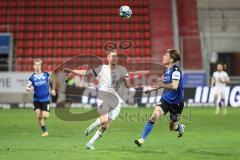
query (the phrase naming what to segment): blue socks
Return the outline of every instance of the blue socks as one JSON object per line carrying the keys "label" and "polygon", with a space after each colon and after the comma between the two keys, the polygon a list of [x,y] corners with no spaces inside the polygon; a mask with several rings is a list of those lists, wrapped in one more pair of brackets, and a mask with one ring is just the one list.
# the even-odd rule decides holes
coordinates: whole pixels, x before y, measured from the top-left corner
{"label": "blue socks", "polygon": [[148,135],[151,131],[153,127],[154,123],[155,122],[148,121],[145,125],[144,129],[142,133],[142,139],[144,139],[145,140]]}
{"label": "blue socks", "polygon": [[47,129],[45,125],[41,127],[41,128],[43,132],[47,132]]}

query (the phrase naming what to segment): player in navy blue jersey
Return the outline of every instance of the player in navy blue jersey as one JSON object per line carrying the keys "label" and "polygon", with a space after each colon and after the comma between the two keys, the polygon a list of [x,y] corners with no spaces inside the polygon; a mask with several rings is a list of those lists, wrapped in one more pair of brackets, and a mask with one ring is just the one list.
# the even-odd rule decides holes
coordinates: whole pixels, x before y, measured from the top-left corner
{"label": "player in navy blue jersey", "polygon": [[48,131],[44,121],[49,117],[49,113],[50,109],[49,107],[51,98],[50,99],[51,95],[56,95],[56,93],[53,85],[52,89],[50,93],[50,77],[48,73],[46,72],[42,72],[42,60],[38,59],[35,59],[34,62],[33,69],[34,67],[34,72],[30,77],[28,81],[28,85],[26,87],[27,92],[31,92],[32,91],[34,92],[33,97],[34,110],[36,114],[36,117],[41,128],[43,132],[42,136],[48,136]]}
{"label": "player in navy blue jersey", "polygon": [[160,116],[165,115],[168,111],[170,114],[170,120],[169,127],[171,131],[177,131],[178,137],[181,137],[183,134],[185,126],[184,125],[179,123],[179,117],[182,112],[184,105],[183,100],[184,94],[183,89],[182,74],[181,70],[177,64],[175,63],[181,59],[180,55],[177,50],[172,49],[168,49],[166,53],[164,54],[162,62],[165,68],[163,77],[163,81],[158,84],[151,84],[152,89],[146,90],[145,94],[146,93],[148,93],[152,91],[160,88],[164,88],[164,90],[159,103],[155,108],[154,111],[149,120],[145,125],[141,138],[137,140],[135,140],[135,144],[137,144],[140,148],[144,142],[148,135],[151,131],[155,122]]}

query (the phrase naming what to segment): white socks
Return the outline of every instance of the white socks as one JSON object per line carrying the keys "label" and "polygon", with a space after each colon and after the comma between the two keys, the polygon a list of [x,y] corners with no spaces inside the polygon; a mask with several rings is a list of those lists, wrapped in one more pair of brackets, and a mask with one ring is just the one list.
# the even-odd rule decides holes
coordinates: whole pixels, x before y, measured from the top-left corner
{"label": "white socks", "polygon": [[219,112],[219,102],[217,100],[215,103],[216,109],[215,113],[218,114]]}
{"label": "white socks", "polygon": [[94,143],[101,137],[102,137],[103,133],[100,128],[99,130],[97,130],[93,137],[89,140],[89,143],[93,144]]}
{"label": "white socks", "polygon": [[95,119],[97,120],[93,123],[91,125],[94,129],[99,126],[101,125],[100,118],[97,118],[99,119]]}

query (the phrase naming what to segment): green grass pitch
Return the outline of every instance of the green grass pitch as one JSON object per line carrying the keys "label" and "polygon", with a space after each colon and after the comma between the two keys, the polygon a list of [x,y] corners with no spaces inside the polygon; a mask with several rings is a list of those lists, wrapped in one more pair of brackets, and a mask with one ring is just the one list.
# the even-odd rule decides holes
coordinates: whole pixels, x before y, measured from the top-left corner
{"label": "green grass pitch", "polygon": [[[226,116],[220,115],[214,115],[214,108],[186,108],[182,120],[186,125],[186,131],[182,138],[177,138],[176,133],[168,131],[168,118],[164,117],[155,124],[155,127],[143,146],[139,148],[133,143],[135,139],[139,137],[145,123],[145,120],[152,111],[152,108],[123,108],[120,115],[111,125],[109,129],[103,137],[95,145],[96,150],[85,150],[85,144],[92,134],[88,137],[83,136],[84,131],[89,124],[93,121],[79,122],[68,122],[57,119],[53,109],[47,123],[49,130],[49,137],[40,137],[41,132],[34,117],[34,112],[30,109],[22,109],[0,110],[0,160],[44,160],[42,159],[57,160],[65,159],[72,160],[84,160],[107,159],[111,160],[128,159],[137,160],[141,159],[146,160],[169,159],[173,160],[204,159],[208,160],[213,159],[222,160],[227,159],[231,160],[236,159],[240,159],[240,112],[239,108],[229,108]],[[73,112],[83,112],[87,109],[73,109]]]}

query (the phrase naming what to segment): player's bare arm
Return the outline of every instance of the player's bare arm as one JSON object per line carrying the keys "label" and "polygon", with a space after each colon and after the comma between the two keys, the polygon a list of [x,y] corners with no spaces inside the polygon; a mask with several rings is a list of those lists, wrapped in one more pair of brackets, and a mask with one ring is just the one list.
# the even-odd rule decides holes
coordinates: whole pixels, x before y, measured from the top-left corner
{"label": "player's bare arm", "polygon": [[33,90],[32,86],[26,86],[26,90],[27,92],[31,92]]}
{"label": "player's bare arm", "polygon": [[178,88],[179,84],[179,80],[172,80],[172,83],[168,84],[162,83],[164,82],[160,83],[159,82],[158,89],[161,88],[169,89],[176,90]]}
{"label": "player's bare arm", "polygon": [[56,82],[54,77],[52,77],[56,75],[52,75],[49,79],[49,84],[52,83],[51,94],[54,96],[56,96]]}
{"label": "player's bare arm", "polygon": [[126,87],[128,88],[135,87],[133,86],[132,86],[130,82],[129,77],[124,77],[123,80],[125,84]]}
{"label": "player's bare arm", "polygon": [[79,69],[81,70],[75,69],[65,68],[62,70],[66,73],[72,73],[78,75],[83,75],[81,76],[92,74],[94,74],[94,70],[92,69],[87,70],[83,70]]}
{"label": "player's bare arm", "polygon": [[146,90],[145,93],[147,94],[151,92],[159,89],[162,88],[176,90],[178,88],[179,84],[179,80],[172,80],[172,83],[168,84],[166,84],[162,82],[158,84],[154,83],[152,83],[150,84],[151,88]]}
{"label": "player's bare arm", "polygon": [[211,87],[213,87],[215,83],[215,80],[212,76],[211,81]]}

